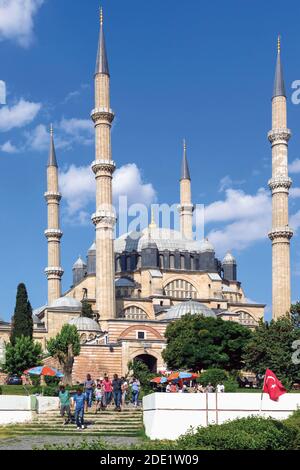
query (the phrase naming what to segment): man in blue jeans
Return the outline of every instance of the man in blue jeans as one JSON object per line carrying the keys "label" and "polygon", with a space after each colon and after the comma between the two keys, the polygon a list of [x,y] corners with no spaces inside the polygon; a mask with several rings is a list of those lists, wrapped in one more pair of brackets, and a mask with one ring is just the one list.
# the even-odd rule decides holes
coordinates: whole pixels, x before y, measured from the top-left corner
{"label": "man in blue jeans", "polygon": [[78,388],[76,395],[73,398],[73,402],[75,405],[75,418],[78,431],[79,430],[81,429],[85,429],[84,422],[84,408],[86,399],[84,394],[81,388]]}
{"label": "man in blue jeans", "polygon": [[84,383],[84,388],[86,399],[86,412],[88,412],[88,409],[92,407],[93,396],[95,385],[95,383],[90,374],[87,374],[87,377],[85,382]]}
{"label": "man in blue jeans", "polygon": [[118,376],[116,373],[112,382],[113,391],[115,406],[115,411],[117,411],[121,412],[121,408],[122,390],[122,386],[123,382],[122,381]]}

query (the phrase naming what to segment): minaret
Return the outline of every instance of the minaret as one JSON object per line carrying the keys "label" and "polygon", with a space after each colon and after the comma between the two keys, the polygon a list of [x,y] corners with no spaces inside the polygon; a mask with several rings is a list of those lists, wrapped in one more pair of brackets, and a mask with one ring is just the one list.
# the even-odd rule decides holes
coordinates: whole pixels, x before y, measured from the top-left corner
{"label": "minaret", "polygon": [[58,168],[55,149],[53,132],[53,128],[51,124],[50,135],[50,149],[47,172],[47,191],[45,194],[45,198],[47,202],[48,212],[48,228],[45,232],[45,235],[48,241],[48,266],[45,271],[48,279],[48,306],[55,300],[61,297],[61,279],[64,272],[61,267],[60,242],[63,234],[60,228],[60,219],[59,208],[61,199],[61,195],[59,191],[58,180]]}
{"label": "minaret", "polygon": [[274,91],[272,101],[272,131],[267,135],[272,146],[272,178],[269,182],[269,186],[272,192],[272,231],[268,234],[272,243],[272,311],[273,319],[277,319],[281,316],[285,315],[290,311],[291,301],[290,276],[290,241],[294,233],[289,226],[289,213],[288,204],[289,190],[292,184],[292,180],[288,177],[288,143],[291,136],[291,132],[287,127],[287,101],[281,62],[281,51],[280,38],[278,38],[278,52],[275,78]]}
{"label": "minaret", "polygon": [[95,175],[96,181],[96,213],[91,217],[96,228],[96,307],[100,316],[100,320],[108,320],[116,317],[115,294],[115,272],[114,249],[114,229],[116,221],[115,213],[112,204],[112,179],[115,168],[115,164],[112,160],[111,137],[111,128],[114,118],[114,114],[110,107],[110,76],[106,50],[103,26],[103,13],[101,7],[100,16],[100,33],[95,75],[95,109],[90,113],[95,126],[96,158],[92,165],[92,169]]}
{"label": "minaret", "polygon": [[193,240],[193,217],[194,207],[192,203],[191,190],[191,180],[189,168],[187,158],[187,149],[186,142],[184,139],[183,146],[183,156],[181,176],[180,183],[180,204],[178,208],[180,216],[180,227],[182,236],[189,240]]}

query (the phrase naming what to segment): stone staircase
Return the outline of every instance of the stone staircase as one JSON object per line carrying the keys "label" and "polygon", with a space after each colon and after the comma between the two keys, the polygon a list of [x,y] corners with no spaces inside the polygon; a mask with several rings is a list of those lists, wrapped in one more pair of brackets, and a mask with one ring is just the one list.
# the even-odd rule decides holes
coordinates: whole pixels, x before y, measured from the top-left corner
{"label": "stone staircase", "polygon": [[58,410],[45,413],[36,416],[33,421],[25,424],[10,426],[9,431],[17,436],[35,435],[44,436],[49,436],[53,435],[58,436],[74,436],[74,432],[76,435],[99,436],[119,436],[138,437],[143,435],[143,428],[142,413],[141,409],[129,408],[122,411],[121,413],[108,410],[100,412],[96,415],[94,412],[90,412],[85,415],[85,420],[86,430],[77,430],[75,423],[63,425],[63,421],[59,414]]}

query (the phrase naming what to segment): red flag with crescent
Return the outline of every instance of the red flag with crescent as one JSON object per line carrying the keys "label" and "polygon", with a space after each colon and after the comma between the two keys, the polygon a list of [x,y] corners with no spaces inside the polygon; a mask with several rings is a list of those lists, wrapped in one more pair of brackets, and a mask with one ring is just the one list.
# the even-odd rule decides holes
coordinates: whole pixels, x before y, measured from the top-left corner
{"label": "red flag with crescent", "polygon": [[284,394],[288,392],[277,377],[271,370],[267,369],[265,376],[264,383],[263,392],[269,394],[270,399],[274,401],[278,401],[279,397]]}

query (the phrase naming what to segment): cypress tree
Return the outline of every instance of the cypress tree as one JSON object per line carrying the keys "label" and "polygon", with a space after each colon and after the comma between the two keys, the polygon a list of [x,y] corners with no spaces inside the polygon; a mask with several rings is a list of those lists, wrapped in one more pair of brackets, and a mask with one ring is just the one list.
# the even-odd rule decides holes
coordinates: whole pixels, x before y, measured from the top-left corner
{"label": "cypress tree", "polygon": [[15,345],[16,339],[23,336],[32,339],[33,335],[33,327],[32,308],[28,298],[26,287],[24,284],[20,284],[17,289],[16,304],[14,313],[12,321],[12,328],[10,340],[12,345]]}
{"label": "cypress tree", "polygon": [[83,301],[82,302],[82,309],[81,316],[84,317],[92,319],[94,318],[94,313],[92,309],[91,304],[90,304],[85,300]]}

